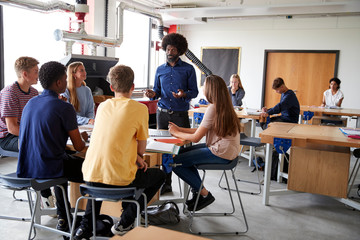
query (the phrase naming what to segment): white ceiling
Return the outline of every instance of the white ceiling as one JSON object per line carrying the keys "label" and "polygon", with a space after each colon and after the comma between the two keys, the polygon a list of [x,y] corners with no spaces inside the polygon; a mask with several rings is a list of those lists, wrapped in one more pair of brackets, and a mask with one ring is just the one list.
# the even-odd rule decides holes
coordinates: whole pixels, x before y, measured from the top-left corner
{"label": "white ceiling", "polygon": [[314,17],[337,16],[349,16],[360,15],[360,0],[215,0],[211,1],[201,0],[197,1],[181,0],[135,0],[133,1],[154,9],[162,15],[165,25],[176,24],[199,24],[214,20],[222,20],[240,18],[253,18],[276,17]]}

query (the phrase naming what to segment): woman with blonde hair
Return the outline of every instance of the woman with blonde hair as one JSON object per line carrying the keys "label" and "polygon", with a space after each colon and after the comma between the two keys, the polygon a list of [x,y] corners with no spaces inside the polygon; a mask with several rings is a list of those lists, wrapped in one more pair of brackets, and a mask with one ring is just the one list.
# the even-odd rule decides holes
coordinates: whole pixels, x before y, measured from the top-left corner
{"label": "woman with blonde hair", "polygon": [[245,92],[241,82],[240,78],[238,74],[232,74],[230,78],[230,84],[228,87],[229,93],[231,97],[232,105],[235,106],[241,106],[242,104],[242,99],[244,98],[245,94]]}
{"label": "woman with blonde hair", "polygon": [[193,197],[191,200],[185,201],[189,211],[193,210],[197,211],[211,204],[215,199],[209,191],[204,186],[200,191],[201,195],[196,209],[194,208],[196,197],[201,185],[201,179],[195,165],[200,164],[226,164],[233,160],[238,156],[240,149],[240,123],[233,108],[229,94],[224,80],[220,77],[215,75],[210,75],[205,79],[204,88],[204,94],[207,100],[210,104],[207,108],[202,121],[200,125],[197,129],[193,128],[183,128],[179,127],[173,123],[169,122],[169,131],[175,137],[193,142],[198,142],[206,135],[206,144],[199,144],[186,148],[181,149],[179,154],[174,158],[174,162],[181,165],[174,168],[173,171],[182,179],[192,187]]}
{"label": "woman with blonde hair", "polygon": [[94,103],[92,93],[89,87],[87,87],[85,82],[86,76],[86,71],[84,66],[82,62],[72,62],[67,68],[67,88],[63,96],[67,98],[67,101],[73,105],[77,114],[77,119],[78,125],[94,124]]}

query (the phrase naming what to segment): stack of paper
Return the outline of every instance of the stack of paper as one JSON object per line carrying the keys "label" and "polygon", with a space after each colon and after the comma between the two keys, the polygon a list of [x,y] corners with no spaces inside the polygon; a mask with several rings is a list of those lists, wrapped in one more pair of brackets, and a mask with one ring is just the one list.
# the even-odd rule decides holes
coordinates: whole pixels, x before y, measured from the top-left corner
{"label": "stack of paper", "polygon": [[341,132],[347,136],[347,137],[360,139],[360,129],[348,128],[339,128]]}
{"label": "stack of paper", "polygon": [[249,115],[260,115],[261,114],[261,110],[256,109],[246,108],[246,113]]}

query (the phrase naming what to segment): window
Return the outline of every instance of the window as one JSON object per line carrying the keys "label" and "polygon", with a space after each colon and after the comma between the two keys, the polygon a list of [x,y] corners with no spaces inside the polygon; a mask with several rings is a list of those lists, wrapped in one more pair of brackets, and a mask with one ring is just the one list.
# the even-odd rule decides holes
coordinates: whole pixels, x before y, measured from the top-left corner
{"label": "window", "polygon": [[[69,25],[69,19],[70,15],[63,12],[47,13],[42,13],[14,7],[7,6],[3,6],[4,50],[4,84],[6,87],[18,79],[14,70],[14,64],[17,58],[24,56],[28,56],[36,58],[40,63],[40,65],[48,61],[58,61],[64,57],[65,50],[65,46],[64,42],[55,40],[53,34],[56,29],[68,29]],[[39,90],[42,90],[40,83],[34,86]]]}
{"label": "window", "polygon": [[148,53],[149,45],[149,31],[150,21],[149,17],[141,14],[128,11],[124,11],[124,19],[123,17],[124,24],[123,41],[120,47],[116,49],[116,57],[119,58],[119,63],[129,66],[132,68],[135,74],[135,88],[147,88],[148,82],[148,73],[149,65],[148,67],[149,51]]}
{"label": "window", "polygon": [[[3,5],[3,12],[4,44],[4,84],[6,87],[18,79],[14,70],[14,64],[17,58],[24,56],[34,57],[40,62],[39,67],[44,63],[50,61],[58,61],[64,58],[65,54],[65,42],[55,40],[54,33],[55,29],[68,30],[70,17],[74,19],[74,13],[57,12],[45,13]],[[124,11],[124,35],[123,42],[119,48],[115,48],[115,57],[119,58],[119,63],[130,66],[134,70],[135,76],[135,88],[148,88],[148,84],[153,85],[153,80],[159,57],[159,52],[149,52],[149,46],[150,18],[141,14],[128,11]],[[81,54],[81,44],[74,43],[73,50],[73,54]],[[152,38],[157,38],[153,41],[160,41],[157,35],[157,29],[152,29]],[[33,87],[40,91],[43,89],[39,83]],[[165,62],[165,58],[163,56],[161,59]],[[149,63],[152,64],[149,71]],[[69,2],[73,5],[73,0]]]}

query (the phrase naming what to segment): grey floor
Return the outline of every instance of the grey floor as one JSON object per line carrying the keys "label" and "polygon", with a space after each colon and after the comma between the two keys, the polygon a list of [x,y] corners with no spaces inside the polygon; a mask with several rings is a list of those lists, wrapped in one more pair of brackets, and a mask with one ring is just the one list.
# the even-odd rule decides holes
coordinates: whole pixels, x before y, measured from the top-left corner
{"label": "grey floor", "polygon": [[[329,197],[318,195],[303,193],[270,197],[270,206],[264,206],[262,203],[262,194],[258,195],[241,194],[242,199],[249,227],[249,231],[245,235],[239,236],[209,236],[210,239],[311,239],[360,239],[360,212],[353,209]],[[30,216],[27,204],[23,202],[14,201],[12,197],[12,191],[0,189],[0,215],[8,215],[26,217]],[[229,208],[229,202],[225,191],[220,189],[217,184],[221,173],[213,172],[207,174],[207,179],[205,186],[212,192],[216,199],[215,203],[204,209],[205,213],[208,209],[222,211]],[[27,239],[29,228],[29,223],[5,220],[0,219],[0,239],[22,240]],[[241,216],[237,215],[234,217],[223,217],[219,219],[213,218],[201,218],[194,223],[194,226],[201,230],[208,229],[236,228],[240,232],[243,228],[243,222],[238,222]],[[16,171],[17,159],[8,157],[0,159],[0,173],[4,174]],[[252,168],[248,167],[247,160],[238,165],[236,172],[236,176],[241,176],[245,179],[256,179],[256,175],[251,172]],[[179,224],[173,225],[166,225],[162,227],[188,233],[188,217],[181,213],[181,220]],[[36,239],[40,240],[51,239],[63,239],[59,236],[45,231],[38,230]],[[173,180],[174,193],[165,195],[163,198],[170,198],[179,196],[178,181],[174,175]],[[42,219],[43,223],[50,226],[55,226],[57,220],[45,215]],[[239,183],[240,188],[244,190],[256,190],[256,185]],[[272,181],[271,189],[280,188],[286,188],[286,184],[280,184]],[[351,195],[358,198],[355,190]],[[22,197],[26,196],[18,192],[17,196]],[[182,210],[182,204],[178,205]],[[351,160],[353,165],[354,159]]]}

